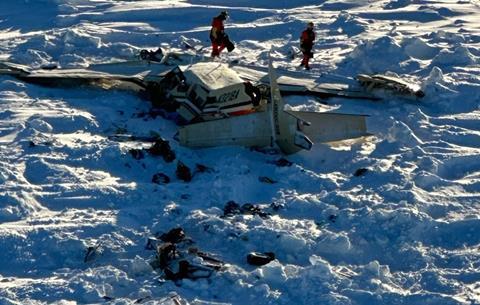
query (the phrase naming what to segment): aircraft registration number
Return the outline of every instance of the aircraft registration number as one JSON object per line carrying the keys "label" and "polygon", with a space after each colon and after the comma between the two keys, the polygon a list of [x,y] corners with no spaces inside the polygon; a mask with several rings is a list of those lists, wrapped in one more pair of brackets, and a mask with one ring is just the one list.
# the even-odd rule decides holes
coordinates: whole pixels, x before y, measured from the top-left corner
{"label": "aircraft registration number", "polygon": [[223,103],[231,101],[237,99],[239,95],[240,91],[239,89],[233,91],[225,93],[219,96],[217,100],[219,103]]}

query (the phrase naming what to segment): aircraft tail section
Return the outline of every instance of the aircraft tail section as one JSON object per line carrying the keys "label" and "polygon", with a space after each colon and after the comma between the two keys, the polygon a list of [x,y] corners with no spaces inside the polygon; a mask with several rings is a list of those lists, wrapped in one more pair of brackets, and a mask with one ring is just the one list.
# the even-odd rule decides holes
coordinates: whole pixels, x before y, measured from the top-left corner
{"label": "aircraft tail section", "polygon": [[367,116],[362,115],[331,113],[305,112],[303,111],[285,111],[296,118],[309,124],[302,124],[301,131],[315,143],[324,143],[357,138],[364,136],[368,136],[366,120]]}

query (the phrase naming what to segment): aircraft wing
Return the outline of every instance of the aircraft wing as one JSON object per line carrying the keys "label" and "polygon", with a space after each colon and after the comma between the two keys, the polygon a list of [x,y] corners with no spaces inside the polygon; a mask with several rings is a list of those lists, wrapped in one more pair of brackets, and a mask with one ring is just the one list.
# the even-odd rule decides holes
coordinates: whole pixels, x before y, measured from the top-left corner
{"label": "aircraft wing", "polygon": [[[70,87],[89,84],[100,84],[101,86],[120,82],[126,83],[130,89],[139,89],[144,87],[144,80],[149,71],[138,65],[132,68],[127,65],[128,70],[121,71],[119,67],[124,65],[124,63],[93,66],[93,69],[89,68],[69,69],[32,69],[27,66],[6,62],[0,62],[0,75],[10,75],[29,82],[47,86],[61,86]],[[114,70],[116,66],[117,71]]]}
{"label": "aircraft wing", "polygon": [[[277,82],[282,95],[310,95],[317,96],[322,98],[337,97],[356,99],[363,99],[378,100],[378,98],[359,89],[359,90],[352,89],[349,85],[344,83],[322,82],[321,83],[315,78],[298,72],[290,71],[281,71],[278,75]],[[238,73],[242,79],[255,83],[269,85],[269,77],[268,72],[265,68],[250,66],[233,65],[229,67]]]}

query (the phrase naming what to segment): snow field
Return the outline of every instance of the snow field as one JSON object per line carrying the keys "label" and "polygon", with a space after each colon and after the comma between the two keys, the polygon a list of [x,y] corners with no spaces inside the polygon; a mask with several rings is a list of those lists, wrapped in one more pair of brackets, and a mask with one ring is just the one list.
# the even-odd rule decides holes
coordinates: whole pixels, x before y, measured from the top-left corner
{"label": "snow field", "polygon": [[[480,9],[477,1],[316,1],[230,1],[201,0],[189,1],[154,1],[24,0],[0,3],[0,53],[15,62],[38,67],[54,63],[65,68],[130,59],[142,48],[170,45],[179,49],[185,40],[197,45],[207,45],[210,18],[225,8],[231,13],[226,27],[238,48],[225,58],[265,67],[271,47],[278,69],[295,70],[300,62],[287,57],[306,21],[315,20],[318,39],[311,75],[334,74],[349,78],[359,73],[391,73],[420,84],[427,95],[420,103],[392,96],[381,102],[327,100],[328,106],[341,111],[370,114],[368,126],[374,137],[334,147],[318,145],[313,150],[287,157],[294,165],[280,168],[270,163],[281,157],[235,147],[192,150],[180,146],[173,138],[176,128],[173,122],[148,116],[149,104],[131,93],[84,88],[56,89],[40,87],[1,76],[0,87],[0,304],[130,304],[142,298],[141,304],[174,304],[168,296],[175,292],[187,304],[415,304],[480,304],[479,204],[480,192],[479,133]],[[226,268],[209,279],[185,280],[178,286],[169,281],[163,282],[149,264],[155,253],[144,248],[148,236],[180,225],[198,248],[226,261]],[[169,140],[179,159],[192,168],[198,163],[214,168],[212,172],[196,174],[191,184],[175,178],[175,164],[150,156],[136,161],[128,151],[132,148],[148,147],[150,143],[114,141],[108,137],[121,132],[137,135],[160,134]],[[266,218],[250,215],[222,216],[226,201],[260,204],[273,215]],[[273,251],[278,259],[257,269],[247,264],[245,256],[251,251]],[[286,99],[297,109],[322,109],[316,98],[290,97]],[[158,172],[166,173],[173,181],[165,186],[151,183],[152,176]],[[98,245],[98,251],[90,261],[84,262],[87,247]],[[270,185],[257,180],[264,175],[278,182]],[[354,177],[353,173],[360,168],[368,168],[364,176]],[[199,52],[208,57],[208,47]]]}

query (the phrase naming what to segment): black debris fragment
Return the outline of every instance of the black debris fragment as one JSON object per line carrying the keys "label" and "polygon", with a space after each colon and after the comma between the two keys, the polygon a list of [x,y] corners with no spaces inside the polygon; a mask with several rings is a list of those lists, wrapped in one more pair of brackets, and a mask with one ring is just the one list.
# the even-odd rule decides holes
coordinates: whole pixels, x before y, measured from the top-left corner
{"label": "black debris fragment", "polygon": [[176,255],[176,248],[175,244],[167,242],[162,244],[158,245],[157,250],[157,261],[159,265],[159,268],[166,268],[171,260],[175,259]]}
{"label": "black debris fragment", "polygon": [[152,136],[130,135],[132,134],[115,134],[107,136],[109,140],[120,142],[129,142],[133,141],[146,142],[155,142],[159,137],[158,135]]}
{"label": "black debris fragment", "polygon": [[163,241],[156,245],[157,254],[155,260],[151,262],[152,267],[163,271],[165,279],[175,281],[187,278],[193,280],[201,278],[209,278],[214,272],[219,270],[223,267],[224,263],[207,253],[199,251],[196,247],[187,247],[192,241],[185,234],[182,228],[175,228],[166,233],[159,236],[161,237],[149,239],[148,247],[152,247],[154,243]]}
{"label": "black debris fragment", "polygon": [[145,245],[145,249],[148,250],[155,250],[157,245],[159,241],[156,237],[149,237],[147,240],[147,244]]}
{"label": "black debris fragment", "polygon": [[162,60],[163,56],[163,50],[160,48],[156,49],[158,50],[153,51],[145,49],[142,49],[139,54],[140,59],[148,61],[160,62]]}
{"label": "black debris fragment", "polygon": [[242,214],[253,215],[257,215],[263,218],[269,217],[270,213],[264,211],[259,205],[255,205],[248,203],[244,204],[241,206],[235,202],[233,201],[228,201],[224,207],[224,217],[230,217],[236,215]]}
{"label": "black debris fragment", "polygon": [[186,278],[195,280],[196,279],[205,278],[209,278],[213,274],[213,270],[211,268],[205,267],[201,265],[193,264],[186,260],[180,260],[178,263],[178,272],[174,272],[168,267],[163,270],[167,279],[174,281],[180,280]]}
{"label": "black debris fragment", "polygon": [[277,181],[265,176],[260,176],[258,180],[263,183],[272,184],[278,183],[277,182]]}
{"label": "black debris fragment", "polygon": [[186,182],[190,182],[192,179],[192,174],[190,168],[180,161],[178,161],[177,165],[176,174],[177,178]]}
{"label": "black debris fragment", "polygon": [[279,167],[289,167],[293,165],[293,162],[290,161],[284,158],[281,158],[276,160],[272,163]]}
{"label": "black debris fragment", "polygon": [[157,156],[162,156],[165,162],[169,163],[175,160],[176,156],[175,152],[171,149],[169,142],[160,138],[156,140],[152,146],[148,150],[150,154]]}
{"label": "black debris fragment", "polygon": [[158,184],[168,184],[170,182],[170,178],[165,174],[161,173],[155,173],[152,178],[152,182]]}
{"label": "black debris fragment", "polygon": [[329,216],[328,219],[330,222],[335,223],[337,219],[338,216],[337,215],[333,215],[333,214]]}
{"label": "black debris fragment", "polygon": [[99,243],[96,244],[92,246],[88,246],[84,257],[84,263],[86,263],[92,261],[100,254],[101,250],[100,248],[101,244]]}
{"label": "black debris fragment", "polygon": [[188,249],[188,252],[191,253],[196,254],[197,256],[202,258],[205,265],[215,270],[220,270],[223,266],[224,263],[222,261],[215,258],[211,256],[207,253],[199,251],[197,248],[192,247]]}
{"label": "black debris fragment", "polygon": [[247,262],[252,265],[259,266],[265,265],[274,260],[276,255],[272,252],[267,252],[263,253],[257,252],[252,252],[247,255]]}
{"label": "black debris fragment", "polygon": [[244,215],[245,214],[257,215],[263,218],[265,218],[270,215],[269,213],[265,212],[257,205],[247,203],[243,205],[242,204],[241,211]]}
{"label": "black debris fragment", "polygon": [[281,209],[285,208],[285,205],[282,203],[277,202],[273,202],[270,204],[270,208],[274,211],[279,211]]}
{"label": "black debris fragment", "polygon": [[185,233],[182,228],[178,227],[178,228],[171,229],[170,231],[161,235],[160,235],[159,239],[163,241],[164,242],[175,243],[175,244],[185,240],[186,236]]}
{"label": "black debris fragment", "polygon": [[241,212],[240,205],[233,201],[228,201],[224,207],[223,212],[224,210],[224,216],[232,216],[236,214],[240,214]]}
{"label": "black debris fragment", "polygon": [[212,173],[213,171],[213,169],[207,166],[200,164],[197,163],[196,166],[195,172],[202,173]]}
{"label": "black debris fragment", "polygon": [[130,149],[129,152],[134,159],[139,160],[144,158],[144,154],[143,150],[139,149]]}
{"label": "black debris fragment", "polygon": [[32,140],[28,141],[28,147],[33,148],[33,147],[42,146],[52,146],[53,144],[53,142],[48,140],[40,141],[35,141]]}
{"label": "black debris fragment", "polygon": [[353,175],[356,177],[359,177],[365,175],[368,171],[368,169],[366,168],[360,168],[356,170]]}
{"label": "black debris fragment", "polygon": [[147,297],[140,298],[136,300],[135,300],[134,304],[139,304],[143,303],[143,302],[148,300],[152,298],[151,296],[145,296]]}
{"label": "black debris fragment", "polygon": [[279,155],[280,153],[280,152],[277,148],[273,148],[257,147],[253,147],[249,149],[252,151],[254,151],[268,155]]}
{"label": "black debris fragment", "polygon": [[40,68],[43,70],[54,70],[58,68],[59,68],[57,64],[53,63],[48,63],[46,64],[41,66]]}

